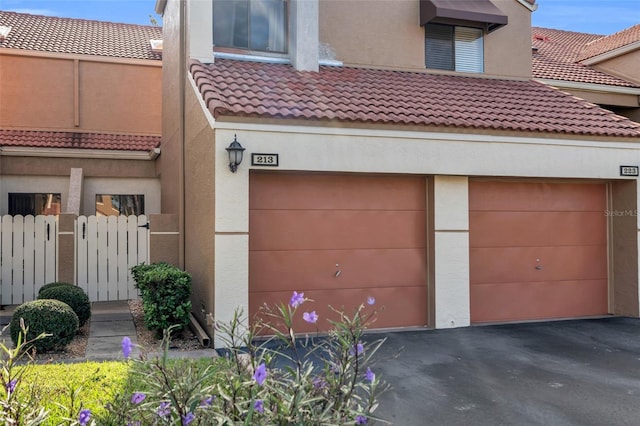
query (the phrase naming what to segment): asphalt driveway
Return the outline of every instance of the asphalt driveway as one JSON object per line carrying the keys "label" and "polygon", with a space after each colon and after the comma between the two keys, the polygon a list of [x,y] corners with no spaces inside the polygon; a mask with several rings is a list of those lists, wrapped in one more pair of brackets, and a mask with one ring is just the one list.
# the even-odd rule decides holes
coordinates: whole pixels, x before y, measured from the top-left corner
{"label": "asphalt driveway", "polygon": [[622,318],[598,319],[472,327],[457,329],[391,333],[383,335],[388,338],[380,351],[374,371],[392,384],[393,389],[383,395],[377,414],[396,425],[634,425],[640,424],[640,319]]}

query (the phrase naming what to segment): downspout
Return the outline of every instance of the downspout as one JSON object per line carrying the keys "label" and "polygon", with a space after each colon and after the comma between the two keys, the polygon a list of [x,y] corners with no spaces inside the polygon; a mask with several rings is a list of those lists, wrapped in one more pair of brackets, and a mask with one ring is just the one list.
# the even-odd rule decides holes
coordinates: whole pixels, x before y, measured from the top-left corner
{"label": "downspout", "polygon": [[187,61],[187,42],[186,40],[188,32],[186,27],[187,23],[187,4],[188,0],[180,0],[180,20],[179,24],[180,30],[179,81],[180,103],[180,156],[181,177],[180,190],[180,200],[179,213],[180,217],[179,226],[180,235],[179,250],[179,267],[184,270],[186,265],[185,258],[185,239],[186,221],[185,217],[186,205],[186,187],[185,183],[186,179],[186,163],[185,159],[186,149],[185,145],[186,141],[186,117],[185,119],[186,103],[185,97],[186,95],[185,85]]}

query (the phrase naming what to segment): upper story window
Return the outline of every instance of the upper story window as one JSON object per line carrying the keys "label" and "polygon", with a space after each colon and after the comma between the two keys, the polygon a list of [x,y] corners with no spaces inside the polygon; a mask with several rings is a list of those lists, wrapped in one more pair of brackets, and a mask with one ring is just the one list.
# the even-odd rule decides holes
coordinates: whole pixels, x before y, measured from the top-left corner
{"label": "upper story window", "polygon": [[481,28],[476,28],[438,24],[425,24],[425,62],[426,68],[466,72],[482,73],[484,69],[484,44],[483,40],[484,32]]}
{"label": "upper story window", "polygon": [[8,198],[9,203],[8,215],[34,215],[56,215],[60,214],[61,208],[61,194],[57,193],[9,193]]}
{"label": "upper story window", "polygon": [[283,53],[287,53],[287,0],[213,0],[213,42],[215,46],[243,49],[255,51]]}

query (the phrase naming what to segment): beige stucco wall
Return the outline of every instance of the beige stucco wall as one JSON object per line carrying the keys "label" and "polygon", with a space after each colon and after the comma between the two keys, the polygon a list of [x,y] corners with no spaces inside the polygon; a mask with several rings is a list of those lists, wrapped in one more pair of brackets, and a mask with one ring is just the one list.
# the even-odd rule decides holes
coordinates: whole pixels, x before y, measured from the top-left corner
{"label": "beige stucco wall", "polygon": [[530,77],[532,72],[531,67],[531,11],[515,0],[491,0],[499,9],[508,16],[509,24],[487,35],[485,42],[485,73],[490,75],[525,77]]}
{"label": "beige stucco wall", "polygon": [[184,231],[186,244],[184,257],[185,261],[184,267],[193,277],[192,292],[193,312],[200,323],[209,333],[213,334],[213,329],[207,325],[206,314],[215,316],[214,275],[215,241],[214,235],[215,201],[215,166],[216,158],[214,132],[203,111],[203,107],[196,94],[196,90],[189,84],[186,91],[185,114],[185,137],[187,149],[185,153],[185,222]]}
{"label": "beige stucco wall", "polygon": [[638,49],[617,57],[592,65],[591,67],[596,69],[619,77],[628,81],[634,82],[640,85],[640,49]]}
{"label": "beige stucco wall", "polygon": [[3,175],[27,175],[56,176],[64,176],[68,177],[72,168],[82,168],[84,177],[126,177],[153,178],[157,176],[153,161],[145,160],[113,159],[85,158],[80,157],[74,158],[62,158],[1,155],[0,160],[0,167]]}
{"label": "beige stucco wall", "polygon": [[[319,16],[320,20],[320,41],[328,45],[335,51],[337,60],[343,61],[345,65],[419,69],[424,69],[424,28],[419,25],[420,6],[418,0],[375,1],[361,0],[320,0]],[[494,0],[495,4],[509,17],[509,24],[487,35],[485,42],[485,73],[506,76],[529,77],[531,73],[531,35],[530,11],[516,0]]]}
{"label": "beige stucco wall", "polygon": [[611,286],[610,290],[611,312],[620,315],[639,316],[638,257],[638,231],[639,227],[638,206],[638,188],[637,181],[618,181],[612,183],[610,187],[610,209],[607,213],[610,221],[610,258],[609,265]]}
{"label": "beige stucco wall", "polygon": [[78,131],[154,134],[160,134],[161,106],[161,63],[157,61],[98,59],[75,55],[32,53],[22,51],[12,52],[5,50],[0,57],[0,86],[2,90],[0,98],[0,127],[34,130]]}
{"label": "beige stucco wall", "polygon": [[181,28],[184,17],[181,13],[183,2],[176,0],[169,0],[166,4],[163,16],[163,69],[162,86],[163,90],[162,105],[162,133],[161,154],[157,161],[157,169],[161,180],[162,192],[162,213],[177,214],[178,227],[180,234],[179,253],[179,267],[184,267],[184,226],[183,203],[184,191],[183,129],[183,111],[184,81],[186,77],[186,62],[184,54],[185,36]]}

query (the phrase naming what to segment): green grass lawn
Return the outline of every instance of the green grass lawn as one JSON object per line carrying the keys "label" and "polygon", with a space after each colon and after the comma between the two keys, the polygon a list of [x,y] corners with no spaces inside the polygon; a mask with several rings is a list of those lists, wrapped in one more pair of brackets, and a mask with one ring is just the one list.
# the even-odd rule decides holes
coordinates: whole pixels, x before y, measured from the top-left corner
{"label": "green grass lawn", "polygon": [[103,413],[105,404],[111,400],[114,395],[122,391],[127,384],[129,364],[121,361],[113,362],[89,362],[65,364],[32,365],[27,367],[21,386],[24,391],[32,384],[40,403],[49,413],[48,425],[60,425],[70,414],[60,406],[68,407],[73,406],[76,413],[80,407],[89,409],[96,414]]}
{"label": "green grass lawn", "polygon": [[[74,420],[80,408],[85,408],[91,410],[93,418],[98,417],[105,412],[105,405],[113,400],[116,395],[129,395],[134,391],[143,392],[150,387],[141,377],[130,374],[131,363],[123,361],[112,361],[108,362],[87,362],[67,364],[57,364],[31,365],[27,366],[21,385],[21,392],[27,392],[32,384],[36,394],[36,398],[43,408],[49,412],[49,420],[44,424],[49,425],[69,424],[64,420],[70,417],[69,412],[61,407],[73,407],[73,414]],[[175,366],[179,365],[189,371],[189,366],[195,371],[205,368],[212,362],[210,357],[198,360],[169,360],[169,365]]]}

